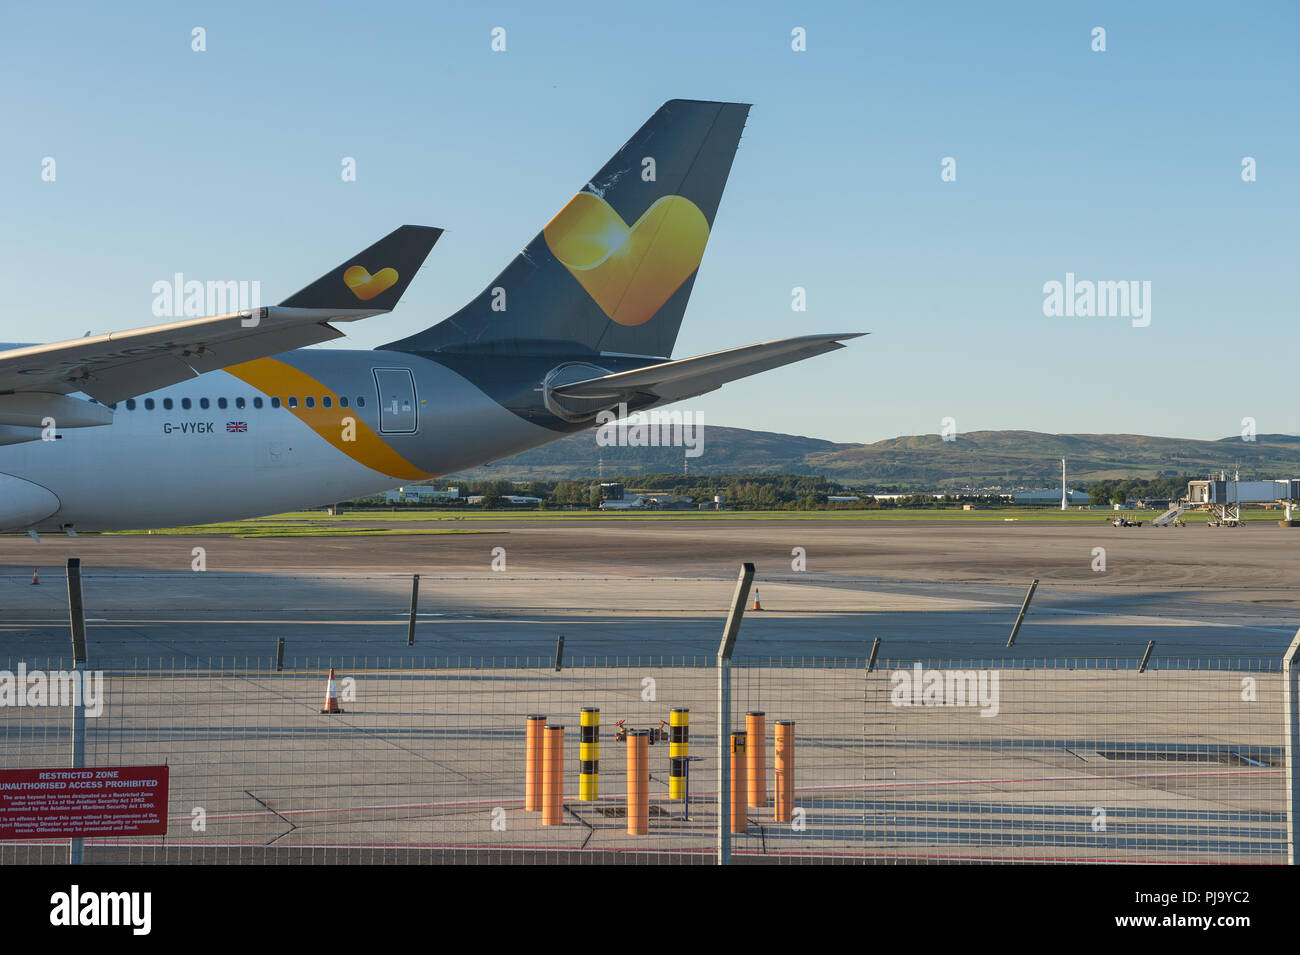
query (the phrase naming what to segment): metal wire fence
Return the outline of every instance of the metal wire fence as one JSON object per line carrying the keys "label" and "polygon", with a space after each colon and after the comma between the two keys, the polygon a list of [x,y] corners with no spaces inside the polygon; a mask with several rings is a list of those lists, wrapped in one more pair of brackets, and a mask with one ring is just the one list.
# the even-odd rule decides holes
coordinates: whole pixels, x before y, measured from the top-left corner
{"label": "metal wire fence", "polygon": [[[710,658],[573,659],[434,657],[410,656],[287,658],[281,668],[263,659],[157,660],[102,671],[101,709],[86,720],[85,766],[168,765],[170,782],[167,835],[86,840],[85,861],[151,863],[585,862],[600,863],[713,862],[718,838],[720,771],[743,790],[734,815],[730,847],[736,863],[1073,862],[1280,863],[1288,858],[1281,665],[1258,660],[1162,659],[1141,673],[1131,660],[991,660],[738,659],[732,666],[731,710],[721,721],[727,734],[748,729],[744,752],[718,762],[718,670]],[[67,707],[12,705],[0,710],[0,769],[68,766],[73,724]],[[544,715],[554,737],[562,735],[558,823],[529,801],[547,797],[542,775],[529,782],[528,716]],[[69,857],[66,839],[0,842],[3,863],[62,863]],[[598,753],[581,725],[582,708],[599,708]],[[324,713],[329,669],[334,668],[339,713]],[[672,710],[689,710],[687,733],[674,732]],[[649,789],[642,800],[637,782],[644,771]],[[45,671],[64,669],[66,661],[49,659]],[[579,778],[596,770],[594,788]]]}

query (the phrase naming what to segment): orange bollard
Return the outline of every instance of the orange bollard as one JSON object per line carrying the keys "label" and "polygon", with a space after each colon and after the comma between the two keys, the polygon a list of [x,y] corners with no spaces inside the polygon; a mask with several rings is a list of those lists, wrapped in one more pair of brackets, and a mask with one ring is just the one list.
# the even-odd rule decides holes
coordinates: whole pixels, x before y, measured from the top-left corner
{"label": "orange bollard", "polygon": [[758,587],[756,587],[754,592],[752,611],[762,611],[763,609],[761,605]]}
{"label": "orange bollard", "polygon": [[748,807],[761,808],[766,805],[765,718],[765,714],[761,711],[752,711],[747,714],[746,724]]}
{"label": "orange bollard", "polygon": [[731,797],[730,803],[731,829],[732,834],[744,834],[747,828],[746,743],[746,732],[734,730],[731,734],[731,759],[730,763]]}
{"label": "orange bollard", "polygon": [[528,715],[526,723],[525,811],[540,811],[542,807],[542,783],[544,771],[543,752],[543,731],[547,719],[546,715]]}
{"label": "orange bollard", "polygon": [[792,820],[795,786],[795,721],[783,720],[776,723],[774,769],[775,767],[775,822],[788,822]]}
{"label": "orange bollard", "polygon": [[627,751],[627,834],[644,835],[649,833],[649,772],[648,743],[649,735],[647,730],[630,730],[627,735],[626,743]]}
{"label": "orange bollard", "polygon": [[546,725],[543,730],[543,782],[542,825],[563,825],[563,795],[564,773],[563,759],[564,743],[564,727],[560,725]]}
{"label": "orange bollard", "polygon": [[33,568],[33,574],[32,585],[39,585],[38,568]]}

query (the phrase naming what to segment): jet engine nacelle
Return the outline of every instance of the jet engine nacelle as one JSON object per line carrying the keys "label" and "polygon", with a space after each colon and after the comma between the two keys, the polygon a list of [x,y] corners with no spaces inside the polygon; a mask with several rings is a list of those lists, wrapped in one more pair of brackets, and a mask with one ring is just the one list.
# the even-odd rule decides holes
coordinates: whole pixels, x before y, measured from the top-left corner
{"label": "jet engine nacelle", "polygon": [[61,429],[102,426],[113,422],[113,410],[104,405],[62,394],[31,392],[21,392],[16,394],[0,395],[0,425],[35,428],[45,428],[47,418],[52,419],[54,427]]}
{"label": "jet engine nacelle", "polygon": [[62,506],[59,498],[49,490],[37,484],[0,472],[0,531],[22,530],[54,514]]}
{"label": "jet engine nacelle", "polygon": [[563,396],[552,390],[559,386],[606,376],[611,373],[602,367],[584,362],[568,362],[553,369],[543,378],[542,389],[545,405],[550,412],[563,420],[575,423],[594,419],[599,412],[618,404],[604,397],[594,399]]}

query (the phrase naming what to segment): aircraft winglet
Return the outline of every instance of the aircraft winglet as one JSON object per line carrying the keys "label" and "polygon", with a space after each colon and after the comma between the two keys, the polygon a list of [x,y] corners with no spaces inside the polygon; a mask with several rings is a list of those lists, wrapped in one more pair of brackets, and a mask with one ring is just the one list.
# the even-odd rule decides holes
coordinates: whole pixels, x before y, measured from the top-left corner
{"label": "aircraft winglet", "polygon": [[353,256],[280,304],[284,307],[310,309],[388,311],[395,307],[443,231],[436,227],[403,225],[363,251]]}

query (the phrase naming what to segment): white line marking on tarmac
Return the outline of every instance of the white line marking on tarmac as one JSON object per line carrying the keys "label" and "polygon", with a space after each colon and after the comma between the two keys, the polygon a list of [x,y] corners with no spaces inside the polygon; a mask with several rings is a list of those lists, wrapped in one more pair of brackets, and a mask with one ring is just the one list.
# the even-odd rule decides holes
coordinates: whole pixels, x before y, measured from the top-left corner
{"label": "white line marking on tarmac", "polygon": [[[1294,630],[1287,628],[1261,627],[1238,624],[1206,621],[1187,618],[1155,617],[1148,615],[1060,608],[1044,607],[1030,613],[1095,616],[1111,618],[1118,624],[1128,621],[1144,622],[1146,626],[1200,626],[1291,634]],[[1158,621],[1158,623],[1145,623],[1147,621]]]}

